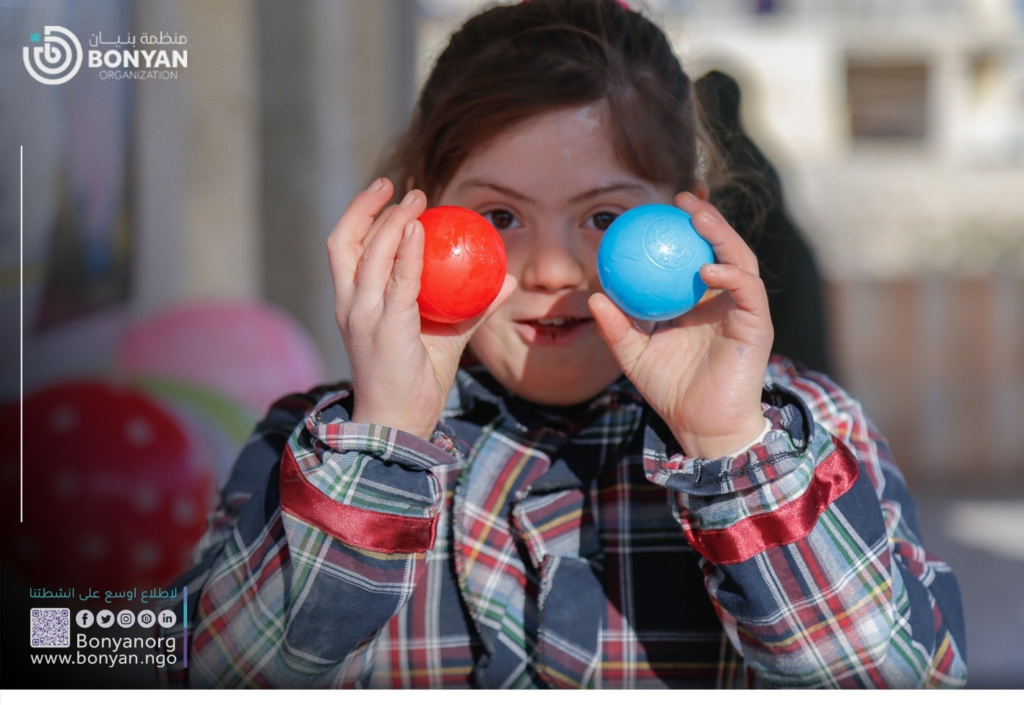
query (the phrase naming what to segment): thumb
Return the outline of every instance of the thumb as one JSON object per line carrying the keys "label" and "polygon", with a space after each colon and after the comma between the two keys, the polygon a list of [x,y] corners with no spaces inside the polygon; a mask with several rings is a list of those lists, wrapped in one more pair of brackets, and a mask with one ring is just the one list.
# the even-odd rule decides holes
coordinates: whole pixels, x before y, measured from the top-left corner
{"label": "thumb", "polygon": [[463,353],[472,335],[514,292],[518,284],[514,276],[506,274],[503,286],[494,300],[485,311],[471,319],[451,324],[441,324],[432,322],[425,319],[421,320],[422,332],[431,339],[427,346],[428,353],[435,362],[435,367],[440,363],[445,375],[449,374],[453,379]]}
{"label": "thumb", "polygon": [[619,309],[604,293],[594,293],[587,302],[597,323],[600,334],[613,353],[621,369],[629,376],[632,370],[650,342],[650,336],[639,328],[634,321]]}

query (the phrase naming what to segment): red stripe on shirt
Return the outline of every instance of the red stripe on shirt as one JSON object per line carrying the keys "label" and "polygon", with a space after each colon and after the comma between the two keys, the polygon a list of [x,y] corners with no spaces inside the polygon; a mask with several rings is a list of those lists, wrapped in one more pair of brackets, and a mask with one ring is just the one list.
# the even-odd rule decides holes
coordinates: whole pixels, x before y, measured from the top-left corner
{"label": "red stripe on shirt", "polygon": [[732,564],[742,562],[769,548],[793,543],[807,536],[821,515],[832,503],[852,487],[859,473],[859,464],[848,449],[837,441],[837,448],[818,466],[806,491],[798,498],[772,512],[745,518],[726,528],[707,530],[692,529],[686,531],[688,540],[706,559],[719,564]]}
{"label": "red stripe on shirt", "polygon": [[282,511],[298,518],[350,546],[387,554],[424,552],[430,550],[434,543],[438,516],[427,518],[405,517],[371,511],[343,504],[330,499],[310,483],[300,470],[291,449],[286,446],[282,459],[280,485]]}

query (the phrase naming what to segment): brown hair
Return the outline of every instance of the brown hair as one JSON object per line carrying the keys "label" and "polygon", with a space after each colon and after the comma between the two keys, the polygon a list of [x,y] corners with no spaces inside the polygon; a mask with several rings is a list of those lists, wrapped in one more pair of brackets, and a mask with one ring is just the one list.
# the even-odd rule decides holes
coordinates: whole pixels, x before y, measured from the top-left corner
{"label": "brown hair", "polygon": [[652,183],[672,185],[677,191],[692,188],[702,160],[702,140],[692,84],[661,28],[618,0],[529,0],[516,5],[494,7],[468,20],[451,38],[424,85],[410,126],[388,159],[387,170],[401,187],[411,183],[433,199],[442,191],[471,152],[523,121],[549,111],[604,101],[608,109],[616,154],[626,168]]}

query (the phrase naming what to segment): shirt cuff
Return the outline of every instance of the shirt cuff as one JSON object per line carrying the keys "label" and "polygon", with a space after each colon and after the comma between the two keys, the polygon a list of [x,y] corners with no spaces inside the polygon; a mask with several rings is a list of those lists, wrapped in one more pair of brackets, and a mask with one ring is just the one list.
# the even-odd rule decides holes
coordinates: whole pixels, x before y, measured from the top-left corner
{"label": "shirt cuff", "polygon": [[754,446],[763,442],[767,435],[772,429],[772,422],[767,418],[765,418],[763,428],[759,435],[750,442],[738,450],[723,455],[722,458],[735,458],[746,453]]}
{"label": "shirt cuff", "polygon": [[787,390],[775,387],[763,390],[762,411],[767,423],[758,439],[754,439],[747,448],[715,459],[686,456],[662,420],[656,419],[649,425],[646,446],[645,471],[649,480],[668,489],[698,495],[715,495],[730,494],[742,487],[746,488],[771,482],[778,476],[788,472],[792,461],[805,453],[814,428],[812,415],[802,400]]}
{"label": "shirt cuff", "polygon": [[452,432],[447,426],[439,423],[429,441],[407,432],[378,424],[351,422],[348,404],[350,393],[346,390],[329,392],[318,402],[305,421],[306,429],[314,440],[337,452],[354,451],[375,457],[385,462],[400,464],[410,470],[426,470],[439,465],[448,465],[462,459]]}

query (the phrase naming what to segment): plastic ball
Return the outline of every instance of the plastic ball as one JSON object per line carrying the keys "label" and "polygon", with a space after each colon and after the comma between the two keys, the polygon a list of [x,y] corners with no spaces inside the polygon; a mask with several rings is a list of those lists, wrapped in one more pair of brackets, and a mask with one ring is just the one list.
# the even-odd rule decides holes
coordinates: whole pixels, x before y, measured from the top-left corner
{"label": "plastic ball", "polygon": [[23,523],[18,512],[5,512],[2,523],[5,537],[2,547],[3,562],[29,581],[43,587],[94,588],[101,591],[165,586],[191,564],[191,552],[206,528],[206,517],[214,506],[215,489],[208,461],[178,422],[157,403],[135,390],[96,380],[71,380],[37,390],[24,400],[24,459],[23,485],[18,476],[18,420],[4,418],[4,446],[0,454],[5,502],[23,495]]}
{"label": "plastic ball", "polygon": [[212,475],[218,488],[227,481],[238,455],[260,418],[240,403],[211,389],[164,378],[140,377],[131,380],[131,384],[154,401],[160,403],[168,413],[175,417],[183,430],[187,431],[196,445],[208,451],[212,467]]}
{"label": "plastic ball", "polygon": [[425,230],[424,258],[420,292],[418,299],[421,318],[440,323],[455,323],[473,318],[488,308],[502,288],[507,268],[506,252],[500,235],[490,222],[480,215],[470,210],[454,206],[440,206],[426,210],[419,218]]}
{"label": "plastic ball", "polygon": [[292,315],[263,301],[191,301],[168,307],[134,323],[119,342],[116,353],[117,371],[129,377],[153,377],[182,382],[214,391],[242,404],[253,414],[262,416],[271,403],[289,393],[305,390],[322,382],[325,376],[323,360],[310,334]]}
{"label": "plastic ball", "polygon": [[599,279],[606,294],[626,314],[639,320],[662,321],[678,317],[696,305],[708,288],[698,275],[703,265],[714,261],[712,247],[694,230],[690,215],[678,208],[660,204],[650,204],[631,209],[619,216],[605,232],[597,256]]}

